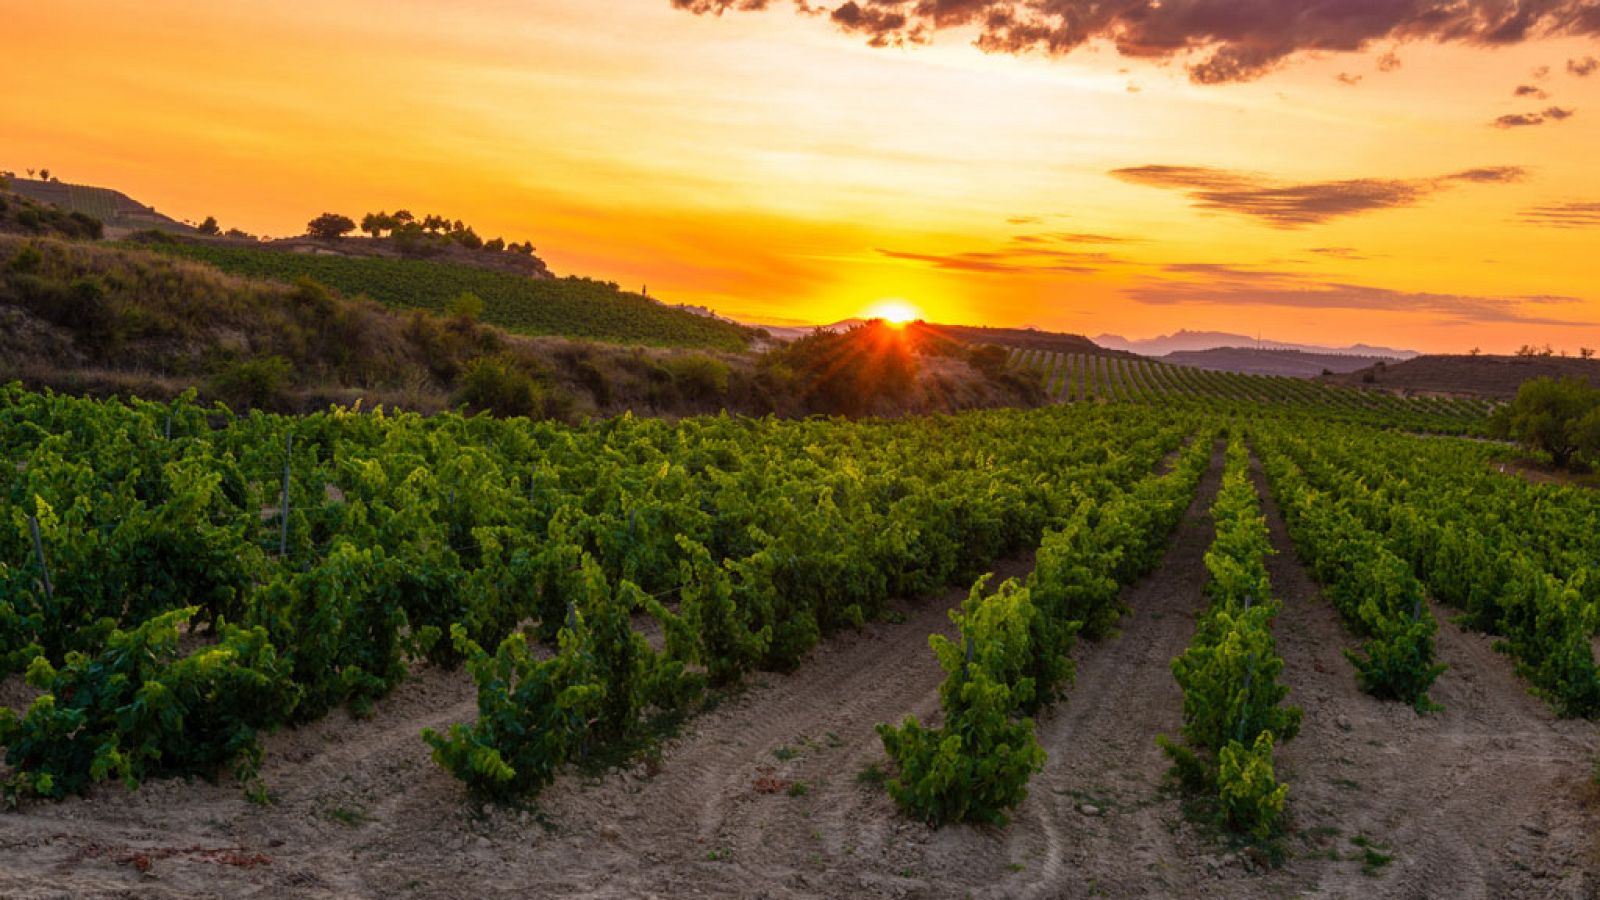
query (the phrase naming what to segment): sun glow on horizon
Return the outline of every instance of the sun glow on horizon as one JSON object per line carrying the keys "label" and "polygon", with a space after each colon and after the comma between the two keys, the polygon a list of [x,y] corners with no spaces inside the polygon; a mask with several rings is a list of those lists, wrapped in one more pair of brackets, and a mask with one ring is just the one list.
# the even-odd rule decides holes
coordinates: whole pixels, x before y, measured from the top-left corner
{"label": "sun glow on horizon", "polygon": [[890,298],[877,301],[863,313],[863,317],[869,319],[881,319],[893,326],[900,327],[924,317],[922,311],[909,302],[899,298]]}

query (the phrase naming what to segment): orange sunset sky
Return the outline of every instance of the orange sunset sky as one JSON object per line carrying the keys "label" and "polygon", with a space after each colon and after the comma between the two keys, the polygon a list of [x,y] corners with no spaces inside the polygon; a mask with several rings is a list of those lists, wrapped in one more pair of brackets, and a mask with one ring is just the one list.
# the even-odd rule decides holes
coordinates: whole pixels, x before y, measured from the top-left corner
{"label": "orange sunset sky", "polygon": [[[775,1],[767,11],[710,14],[718,0],[341,0],[325,3],[59,0],[8,5],[5,115],[0,116],[0,169],[49,168],[65,181],[113,186],[171,215],[276,236],[298,233],[315,213],[405,208],[467,220],[482,234],[532,240],[556,271],[600,277],[754,322],[832,322],[898,297],[934,320],[1143,337],[1187,327],[1324,343],[1374,342],[1429,351],[1511,351],[1525,343],[1600,347],[1600,70],[1600,12],[1591,0],[1548,0],[1551,16],[1514,35],[1450,32],[1442,25],[1306,21],[1203,22],[1221,0],[1169,0],[1092,27],[1057,54],[980,35],[984,15],[1032,16],[1023,24],[1058,26],[1079,0],[933,0],[827,4],[812,16]],[[1253,67],[1217,77],[1206,61],[1227,35],[1242,33]],[[1417,2],[1351,1],[1326,7],[1413,7]]]}

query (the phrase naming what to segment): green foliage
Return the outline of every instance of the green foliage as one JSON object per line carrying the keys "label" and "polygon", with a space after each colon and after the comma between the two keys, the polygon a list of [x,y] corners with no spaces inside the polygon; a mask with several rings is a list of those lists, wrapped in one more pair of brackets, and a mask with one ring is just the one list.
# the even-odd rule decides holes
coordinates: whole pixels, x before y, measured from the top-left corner
{"label": "green foliage", "polygon": [[207,393],[234,409],[282,409],[287,403],[287,395],[292,385],[292,364],[282,356],[264,356],[234,361],[224,364],[206,382]]}
{"label": "green foliage", "polygon": [[[1137,482],[1194,427],[1193,419],[1104,410],[999,411],[888,422],[742,420],[723,416],[667,422],[626,417],[577,426],[448,414],[432,417],[336,408],[310,416],[242,415],[193,402],[93,401],[0,387],[0,497],[11,512],[0,524],[0,629],[7,672],[99,657],[118,628],[126,634],[170,610],[197,607],[189,640],[225,640],[237,621],[270,648],[279,686],[299,699],[273,718],[301,723],[345,704],[360,715],[420,661],[457,666],[476,647],[502,647],[518,628],[534,627],[555,646],[570,632],[566,673],[590,690],[569,728],[520,700],[513,683],[488,684],[480,719],[437,737],[442,760],[484,793],[525,798],[564,763],[619,759],[677,719],[713,676],[726,685],[757,666],[796,665],[824,635],[888,614],[890,598],[933,591],[1032,541],[1086,496],[1145,495]],[[1060,678],[1072,624],[1046,629],[1037,614],[1002,623],[975,609],[972,621],[1031,647],[982,655],[1005,681],[1013,719],[1037,701],[1043,677]],[[657,652],[633,630],[640,613],[659,619],[667,646]],[[37,516],[54,592],[46,593],[26,514]],[[329,295],[310,283],[293,289],[294,303],[315,313]],[[530,668],[544,650],[502,653],[501,669]],[[171,741],[185,741],[202,716],[171,722]],[[1044,635],[1055,635],[1054,659],[1042,652]],[[1013,584],[1000,592],[1013,600],[1027,591]],[[281,514],[286,467],[289,516]]]}
{"label": "green foliage", "polygon": [[131,789],[157,775],[200,775],[213,778],[219,768],[232,764],[242,779],[253,773],[261,757],[258,734],[284,722],[300,697],[263,630],[221,626],[218,642],[182,656],[178,650],[180,627],[198,611],[191,607],[156,615],[130,631],[113,631],[98,655],[70,653],[59,671],[39,656],[28,669],[28,683],[43,691],[20,720],[8,709],[0,708],[0,744],[8,747],[6,759],[12,770],[2,787],[12,801],[24,796],[60,798],[116,776]]}
{"label": "green foliage", "polygon": [[729,364],[702,354],[688,354],[666,358],[661,364],[670,375],[676,388],[685,399],[702,402],[716,402],[728,393],[732,373]]}
{"label": "green foliage", "polygon": [[543,415],[545,408],[546,389],[512,357],[501,355],[480,358],[470,362],[462,376],[454,398],[455,403],[466,407],[473,412],[491,412],[499,416],[537,418]]}
{"label": "green foliage", "polygon": [[1277,681],[1285,664],[1277,652],[1268,626],[1272,610],[1258,605],[1235,616],[1219,609],[1203,623],[1195,640],[1172,664],[1174,675],[1184,693],[1184,739],[1192,746],[1216,754],[1230,741],[1250,742],[1259,734],[1270,731],[1284,741],[1297,734],[1302,712],[1300,708],[1279,706],[1288,694],[1288,688]]}
{"label": "green foliage", "polygon": [[690,635],[694,636],[694,646],[684,649],[682,657],[705,665],[713,685],[720,685],[735,681],[762,658],[771,640],[771,625],[753,632],[734,599],[732,582],[726,569],[716,564],[705,547],[680,534],[676,539],[685,554],[681,567],[680,611]]}
{"label": "green foliage", "polygon": [[[1431,708],[1426,691],[1445,667],[1435,662],[1434,636],[1438,625],[1425,600],[1424,589],[1407,564],[1345,507],[1308,485],[1298,467],[1290,459],[1268,451],[1264,462],[1296,545],[1326,589],[1326,594],[1356,631],[1367,639],[1360,651],[1348,651],[1362,689],[1378,697],[1411,703],[1420,710]],[[1276,440],[1264,443],[1275,450]]]}
{"label": "green foliage", "polygon": [[1303,716],[1300,708],[1282,706],[1290,691],[1279,682],[1284,666],[1270,629],[1277,610],[1264,561],[1273,552],[1256,490],[1249,476],[1249,451],[1238,436],[1229,444],[1221,487],[1211,509],[1216,535],[1205,557],[1211,602],[1187,650],[1172,662],[1174,676],[1183,691],[1183,745],[1163,738],[1158,742],[1174,762],[1174,773],[1189,790],[1217,797],[1226,824],[1263,841],[1270,837],[1289,788],[1274,781],[1272,763],[1274,741],[1294,738]]}
{"label": "green foliage", "polygon": [[1273,765],[1274,740],[1271,731],[1264,731],[1257,736],[1252,746],[1248,747],[1237,740],[1231,741],[1219,751],[1218,791],[1224,816],[1231,826],[1260,840],[1266,840],[1278,832],[1278,821],[1283,811],[1288,791],[1288,785],[1276,783]]}
{"label": "green foliage", "polygon": [[484,309],[484,303],[482,299],[469,291],[464,291],[452,300],[448,311],[452,317],[471,322],[475,322],[482,317]]}
{"label": "green foliage", "polygon": [[1006,810],[1024,800],[1030,775],[1042,768],[1045,755],[1036,738],[1032,719],[1016,718],[1015,712],[1034,698],[1034,680],[1024,673],[1030,668],[1029,630],[1036,613],[1027,590],[1014,580],[1005,582],[995,594],[982,594],[987,576],[976,583],[961,611],[950,613],[964,642],[959,645],[936,633],[929,640],[947,676],[939,690],[946,723],[938,730],[925,729],[911,716],[899,727],[881,723],[877,729],[899,774],[886,783],[890,794],[908,814],[936,825],[969,820],[1003,825]]}
{"label": "green foliage", "polygon": [[539,660],[519,633],[507,637],[492,656],[469,639],[461,626],[452,628],[451,637],[478,686],[478,719],[471,725],[452,725],[445,735],[428,728],[423,733],[437,763],[466,784],[476,798],[503,801],[522,801],[553,781],[557,772],[574,757],[586,735],[586,722],[599,710],[606,690],[596,672],[581,617],[574,616],[574,628],[561,630],[557,654]]}
{"label": "green foliage", "polygon": [[1532,449],[1548,453],[1556,466],[1567,467],[1577,458],[1589,464],[1600,463],[1600,391],[1583,378],[1569,377],[1558,379],[1542,377],[1524,382],[1519,388],[1516,398],[1503,412],[1499,420],[1504,434]]}
{"label": "green foliage", "polygon": [[265,623],[305,695],[298,711],[300,719],[312,719],[345,702],[361,713],[372,700],[384,695],[405,677],[403,632],[407,625],[406,614],[397,597],[398,568],[381,547],[360,548],[341,542],[328,556],[303,573],[282,573],[260,592],[254,616]]}

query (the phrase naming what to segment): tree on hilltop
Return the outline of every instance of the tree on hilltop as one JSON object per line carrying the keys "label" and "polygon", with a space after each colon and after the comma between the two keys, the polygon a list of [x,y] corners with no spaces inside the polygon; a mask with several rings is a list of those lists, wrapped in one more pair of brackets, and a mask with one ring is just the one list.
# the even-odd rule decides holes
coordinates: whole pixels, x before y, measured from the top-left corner
{"label": "tree on hilltop", "polygon": [[367,213],[360,224],[360,229],[375,239],[382,237],[383,231],[391,231],[400,225],[398,219],[386,212]]}
{"label": "tree on hilltop", "polygon": [[308,222],[307,234],[314,238],[330,241],[335,240],[356,229],[356,223],[347,216],[333,213],[325,213]]}

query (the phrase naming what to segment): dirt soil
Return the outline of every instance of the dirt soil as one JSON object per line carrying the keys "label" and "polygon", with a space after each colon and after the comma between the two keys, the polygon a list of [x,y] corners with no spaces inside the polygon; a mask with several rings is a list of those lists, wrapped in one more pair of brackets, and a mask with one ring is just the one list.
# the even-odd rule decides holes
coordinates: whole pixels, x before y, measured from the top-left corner
{"label": "dirt soil", "polygon": [[[472,718],[475,698],[466,675],[424,670],[358,723],[343,715],[269,739],[264,773],[273,804],[252,805],[238,785],[164,782],[0,814],[0,897],[927,897],[1583,897],[1600,896],[1600,803],[1586,780],[1600,742],[1594,724],[1559,721],[1517,681],[1486,639],[1442,624],[1439,656],[1451,666],[1432,694],[1447,710],[1427,716],[1361,695],[1342,649],[1354,643],[1290,552],[1275,508],[1267,508],[1278,548],[1271,574],[1285,605],[1277,627],[1293,701],[1305,708],[1304,732],[1280,750],[1279,775],[1291,784],[1288,859],[1275,869],[1184,821],[1180,799],[1163,786],[1166,762],[1154,739],[1179,729],[1181,698],[1168,667],[1192,636],[1212,529],[1206,512],[1220,482],[1219,452],[1157,573],[1125,592],[1132,611],[1118,636],[1077,649],[1077,684],[1038,725],[1049,760],[1007,828],[930,828],[901,818],[881,788],[860,777],[884,756],[873,726],[911,714],[936,721],[939,669],[927,644],[965,590],[901,608],[904,619],[833,638],[793,674],[759,676],[747,690],[694,720],[656,763],[594,779],[569,775],[543,794],[538,811],[473,810],[458,784],[431,763],[418,731]],[[1032,561],[1023,557],[999,565],[1000,577],[1023,577]],[[1391,861],[1366,867],[1358,838]]]}

